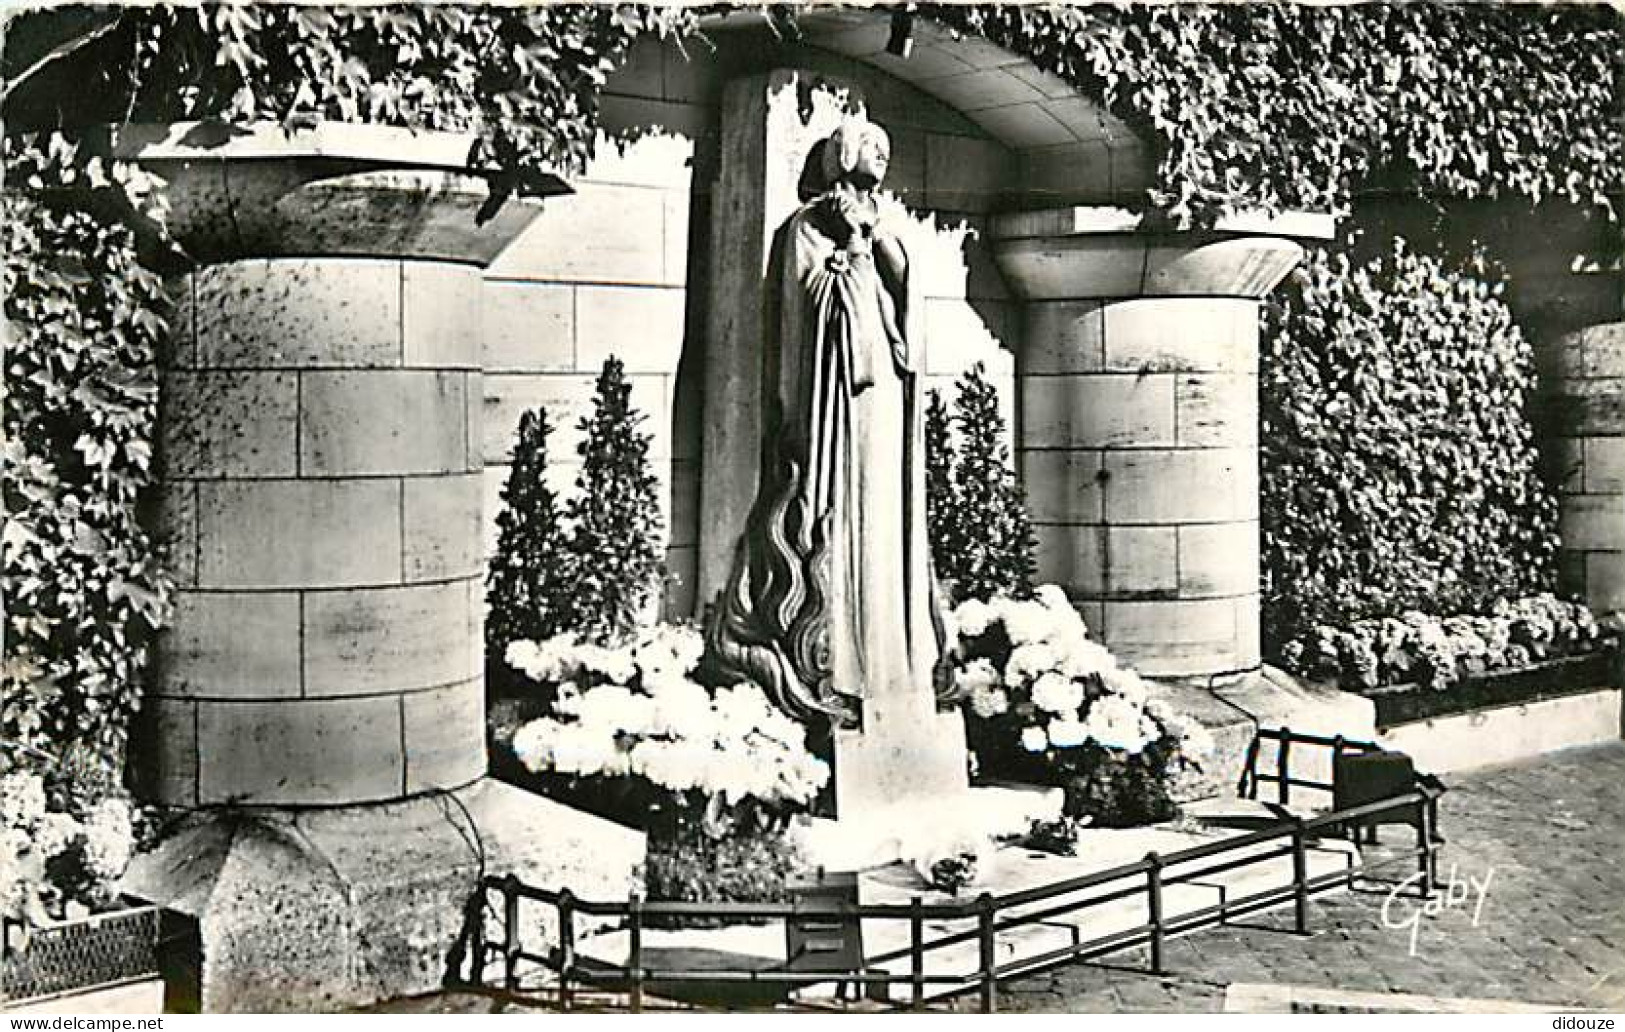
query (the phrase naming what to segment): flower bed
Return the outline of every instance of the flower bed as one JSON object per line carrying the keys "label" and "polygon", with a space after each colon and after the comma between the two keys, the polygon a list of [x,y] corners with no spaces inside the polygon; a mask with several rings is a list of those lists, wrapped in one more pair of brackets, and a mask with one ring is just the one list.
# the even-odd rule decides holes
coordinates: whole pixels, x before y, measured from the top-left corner
{"label": "flower bed", "polygon": [[1152,695],[1150,685],[1132,671],[1121,667],[1104,647],[1088,639],[1086,627],[1059,587],[1045,584],[1029,600],[1004,597],[963,602],[952,614],[957,641],[953,653],[955,686],[963,697],[969,741],[980,775],[1060,786],[1067,792],[1066,813],[1105,826],[1126,826],[1166,820],[1177,812],[1171,798],[1180,780],[1198,775],[1214,744],[1205,728]]}
{"label": "flower bed", "polygon": [[1465,677],[1443,690],[1416,684],[1387,685],[1364,692],[1375,704],[1377,726],[1386,727],[1494,707],[1529,703],[1611,687],[1620,687],[1618,642],[1607,642],[1600,650],[1585,655],[1561,657],[1514,669],[1492,671]]}
{"label": "flower bed", "polygon": [[1441,618],[1414,611],[1393,617],[1357,621],[1345,628],[1321,625],[1283,647],[1280,658],[1284,668],[1314,679],[1333,682],[1346,689],[1368,694],[1387,685],[1445,691],[1465,681],[1507,671],[1523,671],[1557,658],[1603,652],[1614,647],[1614,640],[1605,637],[1584,604],[1565,602],[1547,593],[1514,600],[1497,601],[1488,615],[1459,615]]}

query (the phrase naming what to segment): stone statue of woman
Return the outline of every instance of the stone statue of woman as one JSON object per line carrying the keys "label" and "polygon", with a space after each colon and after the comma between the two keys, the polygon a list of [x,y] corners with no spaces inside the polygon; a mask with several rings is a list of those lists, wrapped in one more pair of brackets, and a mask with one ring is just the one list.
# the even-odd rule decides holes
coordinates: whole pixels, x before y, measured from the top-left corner
{"label": "stone statue of woman", "polygon": [[769,274],[763,383],[768,405],[758,494],[726,584],[707,629],[709,652],[721,675],[754,680],[790,715],[842,728],[861,720],[860,700],[908,692],[933,693],[941,647],[941,621],[933,589],[925,527],[923,431],[917,336],[908,329],[920,306],[910,300],[910,268],[904,247],[880,219],[874,192],[888,170],[890,141],[879,125],[852,119],[823,143],[822,191],[796,211],[777,235]]}

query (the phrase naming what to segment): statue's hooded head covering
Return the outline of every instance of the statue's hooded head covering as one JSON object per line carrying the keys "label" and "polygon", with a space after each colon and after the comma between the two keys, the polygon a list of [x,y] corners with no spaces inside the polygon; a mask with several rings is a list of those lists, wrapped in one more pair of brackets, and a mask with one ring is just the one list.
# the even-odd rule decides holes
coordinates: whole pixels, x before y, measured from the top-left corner
{"label": "statue's hooded head covering", "polygon": [[880,125],[860,117],[852,117],[845,120],[828,138],[818,141],[811,149],[798,184],[798,193],[803,201],[809,200],[825,191],[857,168],[865,142],[876,141],[886,153],[890,153],[890,137]]}

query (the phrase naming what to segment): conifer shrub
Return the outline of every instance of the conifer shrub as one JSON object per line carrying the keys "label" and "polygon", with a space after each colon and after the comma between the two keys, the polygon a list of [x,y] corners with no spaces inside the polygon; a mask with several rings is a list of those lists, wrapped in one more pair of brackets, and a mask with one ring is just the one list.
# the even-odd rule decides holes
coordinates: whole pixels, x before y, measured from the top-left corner
{"label": "conifer shrub", "polygon": [[570,628],[586,639],[606,644],[629,636],[641,622],[663,575],[662,538],[664,527],[659,505],[658,482],[649,465],[650,436],[639,428],[647,417],[632,407],[623,363],[613,356],[606,361],[596,385],[592,413],[580,424],[585,435],[578,449],[584,464],[564,513],[569,532],[566,565],[572,599]]}
{"label": "conifer shrub", "polygon": [[953,440],[941,399],[936,397],[927,408],[927,500],[928,524],[936,573],[953,601],[986,600],[1000,594],[1022,599],[1031,596],[1034,567],[1032,533],[1023,493],[1011,465],[1006,438],[1007,426],[999,409],[999,395],[979,363],[958,380],[952,422],[958,441]]}

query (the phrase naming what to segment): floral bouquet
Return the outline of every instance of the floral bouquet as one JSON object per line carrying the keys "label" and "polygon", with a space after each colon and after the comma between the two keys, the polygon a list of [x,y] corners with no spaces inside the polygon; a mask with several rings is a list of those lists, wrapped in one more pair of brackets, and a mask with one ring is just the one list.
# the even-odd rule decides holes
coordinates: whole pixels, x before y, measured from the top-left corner
{"label": "floral bouquet", "polygon": [[1068,789],[1067,812],[1102,825],[1125,825],[1172,817],[1171,795],[1176,783],[1199,774],[1214,746],[1205,728],[1152,695],[1144,679],[1119,665],[1104,647],[1088,639],[1086,626],[1058,586],[1043,585],[1031,600],[1002,597],[964,602],[951,613],[957,640],[952,652],[955,685],[963,699],[968,735],[979,773],[1064,786]]}
{"label": "floral bouquet", "polygon": [[70,920],[113,907],[117,898],[111,887],[127,866],[134,849],[134,809],[124,797],[114,794],[92,801],[77,798],[70,785],[23,767],[0,776],[0,918],[27,928]]}
{"label": "floral bouquet", "polygon": [[641,788],[646,807],[640,817],[671,825],[698,822],[717,837],[737,827],[773,828],[810,803],[830,778],[828,766],[806,749],[804,727],[774,707],[759,688],[747,683],[712,690],[692,677],[704,651],[700,632],[684,625],[658,625],[621,647],[598,646],[564,634],[543,642],[515,641],[505,657],[511,666],[552,690],[544,716],[521,725],[512,733],[511,750],[527,769],[577,780],[610,781]]}

